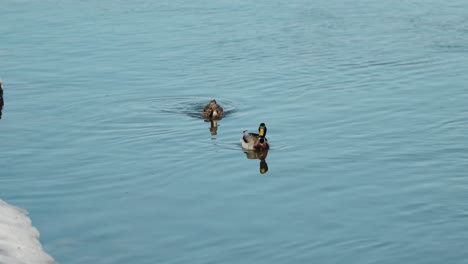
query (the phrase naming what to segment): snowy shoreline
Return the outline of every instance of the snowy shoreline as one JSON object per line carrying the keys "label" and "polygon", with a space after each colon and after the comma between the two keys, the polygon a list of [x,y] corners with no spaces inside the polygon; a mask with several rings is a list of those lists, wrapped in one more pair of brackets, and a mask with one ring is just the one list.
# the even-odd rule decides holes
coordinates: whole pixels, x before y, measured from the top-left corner
{"label": "snowy shoreline", "polygon": [[0,263],[17,264],[27,264],[31,263],[44,264],[56,264],[53,258],[44,251],[39,241],[39,231],[33,226],[26,210],[11,205],[0,199]]}

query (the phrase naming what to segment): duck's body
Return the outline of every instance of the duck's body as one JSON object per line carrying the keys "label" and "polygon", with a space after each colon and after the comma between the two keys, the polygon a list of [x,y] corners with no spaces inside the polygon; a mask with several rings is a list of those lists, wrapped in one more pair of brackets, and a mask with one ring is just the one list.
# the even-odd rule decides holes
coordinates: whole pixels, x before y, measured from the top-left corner
{"label": "duck's body", "polygon": [[219,105],[217,103],[215,99],[211,100],[209,104],[205,106],[205,107],[203,111],[203,117],[205,117],[207,119],[213,120],[217,120],[221,119],[224,115],[224,113],[223,108]]}
{"label": "duck's body", "polygon": [[266,127],[264,123],[261,123],[259,129],[259,134],[253,133],[249,133],[246,129],[243,133],[243,136],[241,140],[242,148],[249,150],[268,150],[269,148],[269,143],[265,136],[267,131]]}

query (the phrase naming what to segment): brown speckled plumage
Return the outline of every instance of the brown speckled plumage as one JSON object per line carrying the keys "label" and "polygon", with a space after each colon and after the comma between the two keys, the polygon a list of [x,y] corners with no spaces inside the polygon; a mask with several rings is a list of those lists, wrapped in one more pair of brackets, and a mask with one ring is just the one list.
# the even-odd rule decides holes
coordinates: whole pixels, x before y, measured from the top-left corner
{"label": "brown speckled plumage", "polygon": [[220,119],[224,116],[224,112],[222,107],[221,106],[217,104],[216,100],[212,99],[209,104],[205,106],[204,110],[203,111],[203,117],[207,119],[219,120]]}

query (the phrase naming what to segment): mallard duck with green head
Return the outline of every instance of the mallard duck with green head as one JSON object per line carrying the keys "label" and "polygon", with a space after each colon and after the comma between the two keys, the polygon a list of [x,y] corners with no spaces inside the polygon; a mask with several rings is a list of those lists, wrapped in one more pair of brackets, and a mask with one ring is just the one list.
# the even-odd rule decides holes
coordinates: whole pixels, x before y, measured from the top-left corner
{"label": "mallard duck with green head", "polygon": [[242,148],[249,150],[268,150],[269,148],[269,143],[265,136],[266,136],[267,130],[267,129],[264,123],[261,123],[258,129],[259,133],[258,134],[254,133],[249,133],[247,130],[243,131],[243,136],[241,140]]}
{"label": "mallard duck with green head", "polygon": [[203,117],[207,119],[213,120],[217,120],[221,119],[224,115],[224,113],[223,108],[219,105],[217,103],[215,99],[214,99],[210,101],[210,103],[206,105],[203,111]]}

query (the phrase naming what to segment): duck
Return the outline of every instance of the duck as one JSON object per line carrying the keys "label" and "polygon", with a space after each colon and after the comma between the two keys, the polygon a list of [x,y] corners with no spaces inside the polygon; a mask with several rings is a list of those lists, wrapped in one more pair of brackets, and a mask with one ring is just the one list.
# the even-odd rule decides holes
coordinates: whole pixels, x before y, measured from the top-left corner
{"label": "duck", "polygon": [[[2,82],[0,79],[0,111],[2,110],[4,104],[3,97],[3,91]],[[1,113],[0,112],[0,117],[1,117]]]}
{"label": "duck", "polygon": [[217,120],[221,119],[224,115],[224,113],[223,108],[219,105],[217,103],[215,99],[212,99],[209,104],[207,104],[204,108],[203,113],[203,117],[210,120]]}
{"label": "duck", "polygon": [[243,131],[243,136],[241,140],[242,148],[246,149],[247,150],[268,150],[270,146],[268,141],[266,137],[267,129],[265,124],[261,122],[258,129],[259,133],[258,134],[254,133],[250,133],[246,130]]}

